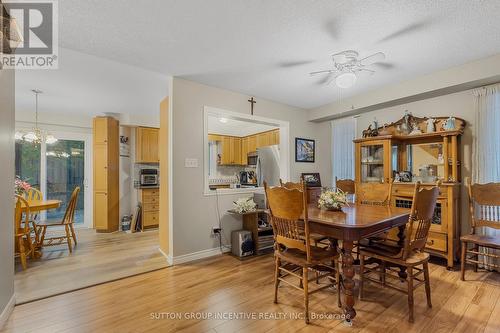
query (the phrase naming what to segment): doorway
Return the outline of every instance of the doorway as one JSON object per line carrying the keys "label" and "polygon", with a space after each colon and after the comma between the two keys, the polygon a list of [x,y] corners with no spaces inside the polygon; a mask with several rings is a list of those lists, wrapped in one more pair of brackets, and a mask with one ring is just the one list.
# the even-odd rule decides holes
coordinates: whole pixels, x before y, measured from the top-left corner
{"label": "doorway", "polygon": [[91,185],[89,180],[92,173],[91,152],[91,135],[87,133],[79,133],[55,132],[52,134],[59,139],[55,143],[49,144],[44,142],[36,144],[16,139],[15,146],[15,169],[16,175],[27,181],[34,187],[40,190],[46,199],[56,199],[62,202],[59,208],[41,213],[41,218],[52,220],[59,219],[63,217],[72,192],[75,187],[79,186],[81,190],[75,213],[75,228],[92,228],[92,214]]}

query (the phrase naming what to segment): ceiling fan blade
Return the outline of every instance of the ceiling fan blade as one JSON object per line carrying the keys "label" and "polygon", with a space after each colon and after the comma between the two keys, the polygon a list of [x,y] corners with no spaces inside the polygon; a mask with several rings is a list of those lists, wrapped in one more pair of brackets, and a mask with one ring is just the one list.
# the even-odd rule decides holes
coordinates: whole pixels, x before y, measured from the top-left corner
{"label": "ceiling fan blade", "polygon": [[318,86],[319,85],[323,85],[331,83],[331,82],[335,76],[334,73],[329,73],[329,74],[324,76],[324,77],[317,81]]}
{"label": "ceiling fan blade", "polygon": [[288,68],[301,66],[313,63],[315,61],[311,60],[305,60],[301,61],[286,61],[278,63],[278,66],[282,68]]}
{"label": "ceiling fan blade", "polygon": [[371,55],[360,60],[359,63],[363,66],[368,66],[382,61],[385,60],[385,54],[381,52],[377,52],[377,53]]}
{"label": "ceiling fan blade", "polygon": [[311,75],[309,76],[312,76],[325,73],[331,73],[329,74],[336,72],[336,70],[332,69],[328,69],[330,70],[325,70],[312,72],[308,73]]}
{"label": "ceiling fan blade", "polygon": [[396,66],[394,64],[385,62],[376,62],[378,63],[374,63],[373,66],[376,66],[382,69],[387,69],[385,70],[392,69]]}
{"label": "ceiling fan blade", "polygon": [[380,40],[378,41],[381,42],[385,42],[402,36],[408,34],[418,31],[432,23],[432,19],[428,18],[421,21],[410,24],[388,35]]}

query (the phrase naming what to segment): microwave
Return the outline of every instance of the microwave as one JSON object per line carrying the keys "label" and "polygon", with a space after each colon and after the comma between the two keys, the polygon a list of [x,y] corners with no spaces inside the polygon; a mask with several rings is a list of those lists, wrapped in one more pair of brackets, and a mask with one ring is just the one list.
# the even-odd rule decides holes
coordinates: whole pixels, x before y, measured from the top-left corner
{"label": "microwave", "polygon": [[141,169],[140,172],[140,185],[143,186],[158,186],[159,182],[158,175],[158,170],[156,169]]}
{"label": "microwave", "polygon": [[258,157],[257,152],[250,152],[252,153],[248,153],[247,160],[247,165],[250,166],[256,166],[257,164]]}

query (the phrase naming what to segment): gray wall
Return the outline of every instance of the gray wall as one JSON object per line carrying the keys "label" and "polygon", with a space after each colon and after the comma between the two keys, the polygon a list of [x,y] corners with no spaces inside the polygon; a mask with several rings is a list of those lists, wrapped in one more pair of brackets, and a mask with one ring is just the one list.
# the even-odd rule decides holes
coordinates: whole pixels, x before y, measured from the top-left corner
{"label": "gray wall", "polygon": [[0,160],[2,164],[0,171],[0,223],[1,227],[0,238],[0,314],[3,311],[14,293],[14,272],[13,249],[13,215],[14,201],[13,197],[14,175],[14,125],[15,121],[14,110],[15,104],[14,99],[15,95],[14,91],[15,75],[13,70],[0,70]]}
{"label": "gray wall", "polygon": [[[250,113],[250,106],[247,101],[250,96],[177,78],[173,79],[171,100],[173,112],[173,237],[173,257],[218,247],[218,240],[209,236],[212,227],[218,225],[217,205],[222,217],[225,243],[229,243],[230,231],[241,228],[241,223],[224,212],[231,207],[234,200],[245,195],[228,195],[220,196],[218,202],[216,196],[203,196],[204,177],[203,162],[204,155],[203,120],[204,105],[235,112]],[[307,111],[289,106],[268,101],[256,97],[255,115],[269,118],[290,121],[290,171],[291,179],[297,181],[301,172],[320,172],[324,185],[331,185],[330,138],[330,123],[309,123]],[[316,139],[316,163],[294,163],[294,142],[295,136]],[[184,168],[184,158],[198,158],[200,167],[196,168]]]}

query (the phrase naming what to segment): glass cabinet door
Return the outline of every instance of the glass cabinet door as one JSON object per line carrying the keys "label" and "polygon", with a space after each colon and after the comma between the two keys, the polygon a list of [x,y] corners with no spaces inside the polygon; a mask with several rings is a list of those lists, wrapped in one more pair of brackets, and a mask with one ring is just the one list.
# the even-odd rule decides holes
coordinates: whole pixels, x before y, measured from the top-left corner
{"label": "glass cabinet door", "polygon": [[365,145],[361,146],[361,182],[384,182],[384,144],[375,144],[373,145]]}

